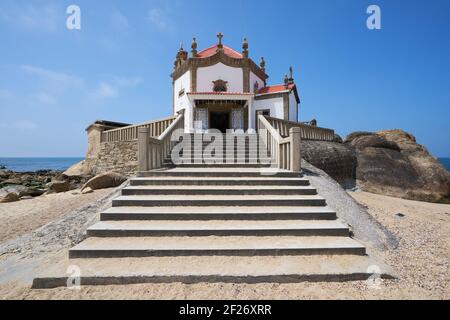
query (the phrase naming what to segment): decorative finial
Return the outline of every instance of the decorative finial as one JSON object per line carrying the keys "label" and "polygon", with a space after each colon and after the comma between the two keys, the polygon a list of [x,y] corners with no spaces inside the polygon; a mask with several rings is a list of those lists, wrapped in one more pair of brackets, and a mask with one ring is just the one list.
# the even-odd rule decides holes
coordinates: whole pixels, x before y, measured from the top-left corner
{"label": "decorative finial", "polygon": [[183,44],[184,43],[180,42],[180,47],[179,51],[182,52],[180,51],[184,51]]}
{"label": "decorative finial", "polygon": [[220,31],[217,35],[218,41],[217,47],[220,49],[222,49],[223,48],[222,39],[224,37],[222,33]]}
{"label": "decorative finial", "polygon": [[263,72],[265,72],[265,67],[266,63],[264,59],[264,57],[261,57],[260,63],[260,67]]}
{"label": "decorative finial", "polygon": [[192,57],[196,57],[197,55],[197,44],[196,39],[194,36],[191,44],[191,49],[192,49],[191,51]]}
{"label": "decorative finial", "polygon": [[284,78],[284,83],[286,87],[289,85],[289,79],[287,73]]}
{"label": "decorative finial", "polygon": [[244,37],[243,40],[242,47],[243,51],[242,52],[244,57],[247,58],[248,58],[248,42],[246,37]]}
{"label": "decorative finial", "polygon": [[289,69],[290,73],[290,76],[288,80],[289,80],[289,84],[293,84],[294,83],[293,72],[293,68],[291,65]]}

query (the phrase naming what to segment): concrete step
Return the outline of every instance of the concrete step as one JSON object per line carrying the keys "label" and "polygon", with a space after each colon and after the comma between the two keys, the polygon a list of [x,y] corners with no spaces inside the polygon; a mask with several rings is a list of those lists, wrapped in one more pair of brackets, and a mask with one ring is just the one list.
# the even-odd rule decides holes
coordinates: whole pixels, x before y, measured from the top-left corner
{"label": "concrete step", "polygon": [[190,163],[176,164],[177,167],[182,168],[207,168],[211,167],[220,168],[233,168],[237,166],[238,165],[239,166],[251,168],[257,168],[270,167],[270,164],[260,163],[250,163],[244,162],[238,161],[240,162],[230,163],[215,164],[201,163]]}
{"label": "concrete step", "polygon": [[132,186],[122,189],[122,195],[126,196],[135,195],[317,195],[317,190],[310,186]]}
{"label": "concrete step", "polygon": [[208,168],[208,171],[203,168],[176,168],[138,172],[137,173],[137,177],[154,177],[158,176],[163,177],[290,177],[297,178],[302,177],[302,173],[296,173],[285,170],[276,170],[272,172],[268,170],[262,170],[258,168],[242,167],[237,167],[236,166],[229,168]]}
{"label": "concrete step", "polygon": [[126,257],[171,256],[251,256],[280,255],[322,255],[345,254],[366,255],[365,247],[358,242],[348,237],[301,237],[293,236],[259,237],[247,236],[243,237],[235,236],[228,237],[137,237],[105,238],[91,237],[69,250],[69,258],[103,258]]}
{"label": "concrete step", "polygon": [[102,221],[140,220],[140,221],[151,220],[215,220],[291,220],[295,219],[310,220],[336,220],[336,213],[328,207],[291,207],[287,206],[283,207],[274,207],[270,206],[258,207],[236,207],[224,206],[208,207],[210,206],[201,207],[197,206],[193,207],[188,206],[182,207],[123,207],[114,207],[102,212],[100,217]]}
{"label": "concrete step", "polygon": [[181,221],[165,220],[159,221],[102,221],[88,228],[87,233],[88,237],[135,237],[192,236],[203,237],[214,236],[340,236],[349,237],[349,228],[338,221],[313,221],[291,220],[269,220],[263,221],[241,220]]}
{"label": "concrete step", "polygon": [[196,283],[281,283],[347,281],[365,280],[372,276],[369,267],[374,265],[379,266],[382,279],[394,279],[394,274],[391,269],[381,262],[366,256],[349,255],[329,256],[273,256],[257,257],[230,256],[200,256],[166,257],[76,259],[65,259],[45,269],[34,279],[32,289],[48,289],[67,286],[68,276],[66,272],[71,265],[77,265],[81,270],[81,285],[119,285],[149,283],[173,283],[178,282],[191,284]]}
{"label": "concrete step", "polygon": [[194,177],[152,177],[150,178],[134,178],[130,180],[130,186],[163,185],[211,185],[224,186],[229,185],[238,186],[242,185],[257,186],[310,186],[309,180],[302,178],[290,178],[268,177],[254,177],[250,178],[246,177],[203,177],[201,180]]}
{"label": "concrete step", "polygon": [[211,195],[207,196],[191,195],[145,195],[135,196],[121,196],[113,200],[112,207],[129,206],[326,206],[325,198],[315,195],[232,195]]}

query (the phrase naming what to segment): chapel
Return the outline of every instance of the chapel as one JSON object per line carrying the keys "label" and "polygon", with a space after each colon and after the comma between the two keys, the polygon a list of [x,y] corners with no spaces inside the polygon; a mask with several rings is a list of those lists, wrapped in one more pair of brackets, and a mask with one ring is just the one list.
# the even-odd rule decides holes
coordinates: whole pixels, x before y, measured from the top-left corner
{"label": "chapel", "polygon": [[218,33],[217,38],[217,43],[201,51],[197,51],[197,41],[193,37],[190,54],[181,45],[174,62],[174,69],[171,75],[173,83],[173,109],[174,115],[184,111],[184,127],[186,132],[193,133],[206,133],[213,128],[225,133],[236,133],[256,130],[257,116],[261,114],[275,118],[298,122],[298,112],[300,101],[296,85],[294,81],[292,67],[289,68],[289,75],[285,75],[283,83],[274,85],[268,85],[267,81],[269,77],[266,72],[266,62],[262,56],[258,65],[249,56],[249,45],[247,39],[243,39],[241,52],[235,50],[223,44],[223,33]]}

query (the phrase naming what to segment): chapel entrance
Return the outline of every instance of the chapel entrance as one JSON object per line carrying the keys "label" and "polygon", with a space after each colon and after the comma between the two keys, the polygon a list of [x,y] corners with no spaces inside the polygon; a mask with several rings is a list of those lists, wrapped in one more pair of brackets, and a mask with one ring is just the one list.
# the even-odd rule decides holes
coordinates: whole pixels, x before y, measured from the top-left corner
{"label": "chapel entrance", "polygon": [[218,130],[225,134],[227,130],[230,126],[230,113],[228,112],[210,112],[210,128]]}

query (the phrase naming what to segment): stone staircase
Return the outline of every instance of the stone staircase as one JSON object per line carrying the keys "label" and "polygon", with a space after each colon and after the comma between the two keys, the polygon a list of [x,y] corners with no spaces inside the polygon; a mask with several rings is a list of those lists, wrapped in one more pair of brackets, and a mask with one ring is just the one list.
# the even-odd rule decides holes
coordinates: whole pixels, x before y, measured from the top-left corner
{"label": "stone staircase", "polygon": [[247,155],[246,160],[228,165],[210,165],[203,163],[138,173],[122,191],[122,195],[114,200],[111,208],[101,213],[99,222],[88,229],[86,240],[69,250],[69,259],[35,279],[33,284],[34,288],[48,288],[66,285],[67,275],[63,275],[69,264],[79,266],[82,275],[81,282],[86,285],[142,283],[147,282],[207,282],[211,281],[230,282],[256,282],[337,281],[366,279],[371,275],[367,270],[372,263],[363,245],[350,237],[349,228],[337,219],[336,212],[329,208],[325,200],[302,174],[285,171],[280,171],[273,175],[262,175],[260,165],[248,162],[249,147],[240,150]]}
{"label": "stone staircase", "polygon": [[[203,167],[206,165],[213,165],[217,167],[234,167],[238,166],[253,167],[262,167],[270,165],[269,154],[266,147],[257,134],[247,134],[230,134],[219,136],[220,141],[216,141],[219,135],[207,134],[185,134],[183,137],[184,147],[179,153],[180,159],[187,151],[189,155],[183,158],[183,163],[177,163],[176,167]],[[168,157],[165,160],[165,166],[173,166],[174,164],[172,157]]]}

